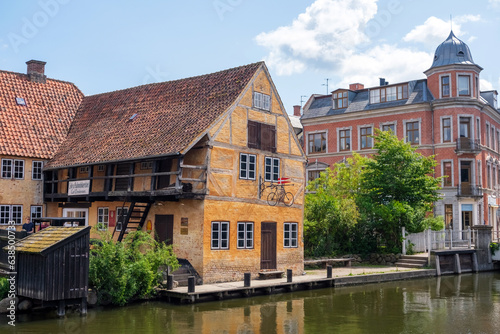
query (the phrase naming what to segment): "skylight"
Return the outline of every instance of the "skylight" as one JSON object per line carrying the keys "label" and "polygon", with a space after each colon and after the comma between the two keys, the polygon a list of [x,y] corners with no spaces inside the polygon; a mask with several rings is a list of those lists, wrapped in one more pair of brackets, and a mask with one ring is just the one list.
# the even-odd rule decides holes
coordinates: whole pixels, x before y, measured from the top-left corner
{"label": "skylight", "polygon": [[26,103],[25,99],[20,97],[16,97],[16,103],[19,105],[25,106],[26,104]]}

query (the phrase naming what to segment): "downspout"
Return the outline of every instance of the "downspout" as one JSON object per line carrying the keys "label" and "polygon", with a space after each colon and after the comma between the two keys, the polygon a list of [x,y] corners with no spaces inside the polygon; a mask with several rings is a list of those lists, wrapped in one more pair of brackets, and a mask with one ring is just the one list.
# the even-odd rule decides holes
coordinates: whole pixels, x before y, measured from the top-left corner
{"label": "downspout", "polygon": [[[435,145],[434,124],[434,110],[432,101],[429,101],[429,105],[431,114],[431,137],[432,151],[432,155],[435,156]],[[423,84],[423,99],[426,103],[428,101],[427,86],[426,81],[424,81]],[[433,214],[435,217],[436,211],[435,213],[436,208],[434,204],[433,207]],[[436,176],[435,167],[433,170],[433,177],[435,178]]]}

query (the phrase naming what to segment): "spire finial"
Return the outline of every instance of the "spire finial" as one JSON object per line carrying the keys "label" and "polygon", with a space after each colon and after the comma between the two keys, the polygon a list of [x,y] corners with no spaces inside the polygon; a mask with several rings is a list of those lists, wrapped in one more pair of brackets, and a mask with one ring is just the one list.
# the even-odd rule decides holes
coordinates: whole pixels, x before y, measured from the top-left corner
{"label": "spire finial", "polygon": [[450,14],[450,30],[453,31],[453,29],[452,22],[453,24],[452,19],[452,14]]}

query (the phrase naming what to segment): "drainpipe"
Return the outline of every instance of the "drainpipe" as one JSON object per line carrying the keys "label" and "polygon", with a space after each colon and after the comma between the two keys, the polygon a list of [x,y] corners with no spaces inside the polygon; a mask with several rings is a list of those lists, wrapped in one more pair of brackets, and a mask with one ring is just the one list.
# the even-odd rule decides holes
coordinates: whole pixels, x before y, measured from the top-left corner
{"label": "drainpipe", "polygon": [[[434,110],[432,101],[429,101],[429,105],[431,113],[431,134],[432,152],[433,157],[435,154],[435,146],[434,125]],[[423,98],[427,103],[427,88],[426,81],[424,81],[423,84]],[[435,206],[433,206],[433,214],[435,217],[435,210],[436,210]],[[436,173],[434,167],[433,174],[434,179],[436,174]]]}

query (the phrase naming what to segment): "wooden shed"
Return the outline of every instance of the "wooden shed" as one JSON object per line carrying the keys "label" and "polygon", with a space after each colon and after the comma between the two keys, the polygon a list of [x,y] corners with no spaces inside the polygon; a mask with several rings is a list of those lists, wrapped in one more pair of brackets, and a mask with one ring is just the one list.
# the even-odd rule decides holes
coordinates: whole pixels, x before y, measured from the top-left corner
{"label": "wooden shed", "polygon": [[58,313],[63,316],[66,304],[81,304],[82,313],[86,313],[88,289],[89,254],[89,239],[91,226],[85,227],[49,227],[25,238],[16,243],[17,263],[17,295],[39,300],[45,305],[51,305],[58,306]]}

